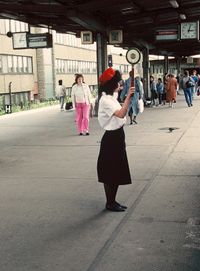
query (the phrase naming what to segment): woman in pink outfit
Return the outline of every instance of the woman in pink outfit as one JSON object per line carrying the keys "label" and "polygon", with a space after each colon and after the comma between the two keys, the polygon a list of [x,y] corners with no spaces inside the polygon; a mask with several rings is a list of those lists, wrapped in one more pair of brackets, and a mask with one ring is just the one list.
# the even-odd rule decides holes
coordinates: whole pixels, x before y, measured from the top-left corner
{"label": "woman in pink outfit", "polygon": [[71,94],[73,106],[76,110],[76,118],[77,128],[79,135],[89,135],[89,118],[90,106],[92,99],[91,92],[89,86],[82,81],[84,81],[83,76],[82,74],[77,74],[75,80],[75,84],[72,88],[72,90]]}

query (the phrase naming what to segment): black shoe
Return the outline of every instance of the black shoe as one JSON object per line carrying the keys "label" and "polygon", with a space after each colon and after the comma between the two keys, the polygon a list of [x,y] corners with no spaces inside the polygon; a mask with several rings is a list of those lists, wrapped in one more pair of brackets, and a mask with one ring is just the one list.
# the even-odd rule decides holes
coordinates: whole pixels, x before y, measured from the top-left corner
{"label": "black shoe", "polygon": [[134,123],[131,121],[130,124],[131,125]]}
{"label": "black shoe", "polygon": [[84,133],[79,133],[80,136],[84,135],[82,134]]}
{"label": "black shoe", "polygon": [[116,204],[111,204],[113,205],[106,204],[106,209],[113,212],[123,212],[126,210],[120,206],[119,206]]}
{"label": "black shoe", "polygon": [[120,203],[116,202],[114,203],[124,209],[127,209],[127,206],[121,205]]}
{"label": "black shoe", "polygon": [[137,123],[137,121],[133,119],[133,121],[136,125]]}
{"label": "black shoe", "polygon": [[88,132],[84,135],[88,136],[89,134],[89,132]]}
{"label": "black shoe", "polygon": [[193,106],[193,104],[189,105],[192,106]]}

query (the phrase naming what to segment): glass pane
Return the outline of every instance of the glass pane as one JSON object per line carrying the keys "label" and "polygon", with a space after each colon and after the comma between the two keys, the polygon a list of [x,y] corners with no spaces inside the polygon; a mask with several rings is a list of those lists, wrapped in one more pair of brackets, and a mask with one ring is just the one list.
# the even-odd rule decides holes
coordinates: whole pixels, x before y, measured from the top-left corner
{"label": "glass pane", "polygon": [[22,56],[18,56],[18,70],[20,73],[23,72],[23,65]]}
{"label": "glass pane", "polygon": [[11,73],[13,72],[13,61],[12,56],[8,56],[8,72]]}
{"label": "glass pane", "polygon": [[28,72],[28,61],[27,57],[23,57],[23,72],[26,73]]}
{"label": "glass pane", "polygon": [[32,73],[32,58],[30,57],[28,57],[28,73]]}
{"label": "glass pane", "polygon": [[17,66],[18,68],[17,61],[17,56],[13,56],[13,72],[16,73],[18,72]]}

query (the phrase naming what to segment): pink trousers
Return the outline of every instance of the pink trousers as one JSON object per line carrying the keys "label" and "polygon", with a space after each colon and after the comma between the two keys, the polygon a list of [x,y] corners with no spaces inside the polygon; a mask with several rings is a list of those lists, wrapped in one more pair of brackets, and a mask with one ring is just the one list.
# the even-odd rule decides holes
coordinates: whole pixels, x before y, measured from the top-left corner
{"label": "pink trousers", "polygon": [[90,131],[89,130],[89,119],[90,105],[88,105],[85,103],[76,103],[76,120],[78,133],[82,133]]}

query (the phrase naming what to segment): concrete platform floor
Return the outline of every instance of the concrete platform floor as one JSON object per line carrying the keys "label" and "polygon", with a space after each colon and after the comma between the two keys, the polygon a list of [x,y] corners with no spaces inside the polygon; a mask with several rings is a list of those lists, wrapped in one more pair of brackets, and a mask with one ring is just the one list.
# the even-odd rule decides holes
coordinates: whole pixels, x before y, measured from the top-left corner
{"label": "concrete platform floor", "polygon": [[[126,124],[125,128],[128,158],[133,181],[132,185],[120,187],[117,200],[129,206],[125,213],[114,213],[104,210],[105,198],[102,184],[97,182],[96,165],[100,142],[103,132],[98,123],[96,118],[92,118],[90,124],[90,136],[77,136],[74,119],[74,111],[60,111],[57,106],[8,115],[0,117],[0,262],[0,271],[200,271],[200,98],[195,96],[194,106],[189,108],[185,104],[183,95],[179,95],[177,102],[173,108],[162,106],[154,108],[146,108],[144,113],[139,116],[137,125]],[[168,131],[168,127],[178,127],[172,133]]]}

